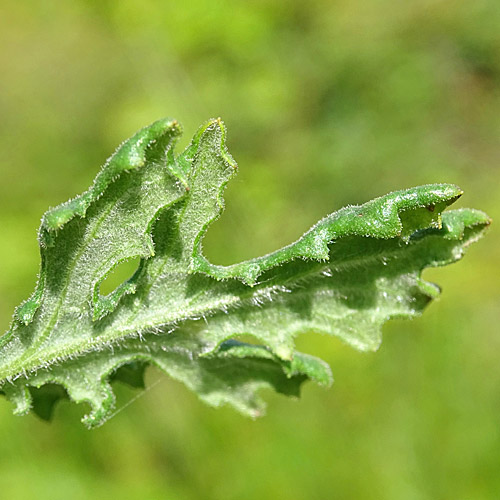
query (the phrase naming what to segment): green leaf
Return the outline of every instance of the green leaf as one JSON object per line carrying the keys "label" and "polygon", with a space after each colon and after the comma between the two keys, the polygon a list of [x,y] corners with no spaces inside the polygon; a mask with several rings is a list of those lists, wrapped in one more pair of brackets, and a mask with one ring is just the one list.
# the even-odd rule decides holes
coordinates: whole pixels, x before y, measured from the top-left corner
{"label": "green leaf", "polygon": [[[180,129],[174,120],[161,120],[137,133],[114,153],[86,193],[45,213],[39,233],[41,264],[39,281],[33,295],[16,310],[11,328],[0,340],[0,390],[13,402],[19,415],[32,409],[43,418],[50,418],[54,404],[62,397],[89,404],[92,410],[83,420],[90,427],[101,425],[112,414],[115,402],[111,382],[117,380],[142,388],[145,365],[153,364],[197,393],[207,403],[217,406],[228,403],[249,416],[261,415],[265,406],[257,393],[265,386],[287,395],[298,396],[301,384],[309,379],[326,386],[332,382],[329,368],[322,360],[294,351],[294,339],[299,333],[316,332],[334,335],[361,350],[375,350],[381,342],[381,325],[392,317],[416,317],[440,290],[420,278],[425,267],[442,266],[460,259],[468,245],[479,238],[490,221],[484,213],[470,209],[442,212],[462,194],[458,187],[446,184],[429,185],[395,192],[359,206],[349,206],[326,217],[292,244],[265,256],[225,267],[211,264],[202,254],[202,241],[207,228],[223,212],[223,189],[236,172],[236,164],[225,148],[225,130],[220,120],[212,120],[201,127],[186,150],[175,157],[174,145]],[[100,285],[119,263],[140,257],[137,272],[106,296],[100,294]],[[252,336],[256,343],[240,342],[241,336]]]}

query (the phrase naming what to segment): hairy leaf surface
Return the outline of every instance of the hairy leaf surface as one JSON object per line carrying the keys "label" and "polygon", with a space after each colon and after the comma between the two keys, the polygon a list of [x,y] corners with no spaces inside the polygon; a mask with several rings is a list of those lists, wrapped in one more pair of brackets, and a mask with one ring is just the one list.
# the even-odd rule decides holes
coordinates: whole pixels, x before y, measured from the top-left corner
{"label": "hairy leaf surface", "polygon": [[[181,129],[174,120],[161,120],[138,132],[110,157],[87,192],[45,213],[39,233],[41,264],[39,281],[33,295],[16,310],[11,328],[0,340],[0,389],[15,405],[15,413],[23,414],[32,409],[45,419],[50,416],[53,404],[62,397],[89,404],[92,410],[83,420],[89,427],[101,425],[113,411],[115,400],[110,383],[118,379],[138,387],[143,385],[144,367],[151,363],[192,389],[205,401],[214,406],[229,403],[242,412],[255,417],[264,411],[258,391],[265,386],[287,395],[298,395],[302,382],[311,379],[326,386],[332,382],[329,367],[320,359],[294,351],[294,338],[300,333],[315,332],[333,335],[361,350],[375,350],[381,342],[381,325],[392,317],[416,317],[439,292],[438,287],[421,279],[421,271],[427,267],[442,266],[460,259],[468,245],[478,239],[490,221],[483,212],[467,209],[442,212],[463,193],[455,185],[437,184],[398,191],[359,206],[346,207],[321,220],[294,243],[271,254],[230,266],[212,265],[202,254],[202,239],[208,227],[223,212],[223,189],[237,169],[225,146],[225,130],[220,120],[213,120],[202,126],[184,152],[176,156],[173,147]],[[100,285],[119,263],[140,257],[138,271],[108,295],[101,295]],[[239,337],[251,335],[256,343],[240,342]]]}

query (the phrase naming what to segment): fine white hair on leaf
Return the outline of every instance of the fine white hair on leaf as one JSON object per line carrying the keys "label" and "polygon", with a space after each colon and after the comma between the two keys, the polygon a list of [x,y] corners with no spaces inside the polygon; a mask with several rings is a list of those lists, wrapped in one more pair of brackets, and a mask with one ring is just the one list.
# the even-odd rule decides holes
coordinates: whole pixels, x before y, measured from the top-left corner
{"label": "fine white hair on leaf", "polygon": [[[268,386],[298,394],[302,381],[312,379],[327,386],[332,380],[328,369],[320,360],[294,351],[294,337],[310,330],[333,335],[364,351],[378,346],[382,322],[391,317],[411,317],[421,313],[427,301],[415,297],[436,297],[440,291],[422,282],[416,292],[415,283],[424,267],[441,266],[458,260],[467,246],[478,238],[490,221],[483,213],[466,209],[442,215],[443,231],[435,224],[443,209],[462,194],[458,187],[444,184],[418,187],[393,193],[359,206],[349,206],[322,219],[294,243],[269,254],[229,266],[213,265],[202,253],[204,232],[223,212],[223,191],[237,169],[225,146],[226,129],[219,118],[203,125],[184,152],[174,154],[174,143],[180,129],[173,120],[161,120],[144,129],[122,145],[105,165],[88,191],[45,214],[39,236],[42,258],[39,282],[32,296],[19,308],[11,329],[0,341],[0,391],[7,381],[15,385],[9,393],[14,401],[29,387],[61,382],[72,399],[88,402],[93,409],[85,423],[90,426],[101,425],[112,411],[114,396],[109,382],[115,370],[130,363],[131,380],[142,376],[143,364],[153,364],[186,384],[213,406],[229,403],[244,413],[255,417],[258,388]],[[113,269],[139,256],[139,267],[108,295],[101,295],[100,286]]]}

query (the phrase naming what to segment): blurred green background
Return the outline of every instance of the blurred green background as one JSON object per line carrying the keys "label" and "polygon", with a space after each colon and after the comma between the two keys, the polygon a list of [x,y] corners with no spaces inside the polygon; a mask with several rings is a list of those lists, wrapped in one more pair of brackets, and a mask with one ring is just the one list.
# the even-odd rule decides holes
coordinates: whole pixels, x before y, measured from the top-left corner
{"label": "blurred green background", "polygon": [[[86,189],[102,163],[122,140],[159,117],[173,116],[185,126],[184,146],[203,120],[221,115],[228,128],[228,145],[241,169],[226,191],[226,213],[211,229],[205,241],[206,254],[216,263],[228,263],[270,251],[293,240],[318,219],[347,203],[359,203],[395,189],[433,182],[455,182],[466,191],[458,205],[480,208],[500,222],[500,2],[496,0],[359,0],[170,2],[157,0],[26,0],[2,0],[0,8],[0,331],[7,329],[13,308],[32,292],[38,268],[37,228],[42,212]],[[89,432],[78,421],[86,409],[62,402],[51,425],[32,417],[13,417],[9,403],[0,399],[0,495],[2,499],[280,499],[498,499],[500,494],[500,407],[499,262],[500,240],[495,223],[486,238],[471,249],[464,260],[448,268],[426,271],[425,277],[442,285],[444,294],[418,321],[393,321],[384,326],[384,343],[377,354],[360,354],[336,340],[312,335],[298,339],[299,347],[329,361],[337,381],[330,391],[306,385],[301,400],[294,401],[269,393],[268,417],[254,422],[227,408],[215,410],[202,404],[185,388],[154,371],[147,375],[153,388],[134,401],[137,392],[117,386],[120,407],[132,402],[102,428]]]}

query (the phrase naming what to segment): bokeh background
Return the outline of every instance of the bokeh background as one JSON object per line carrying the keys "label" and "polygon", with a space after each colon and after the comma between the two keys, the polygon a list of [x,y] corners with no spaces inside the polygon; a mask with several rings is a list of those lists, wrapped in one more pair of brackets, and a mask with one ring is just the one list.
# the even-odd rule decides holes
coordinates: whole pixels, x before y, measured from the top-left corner
{"label": "bokeh background", "polygon": [[[102,163],[122,140],[161,116],[173,116],[185,126],[184,146],[203,120],[221,115],[228,128],[228,145],[241,169],[226,191],[226,213],[211,229],[205,241],[206,254],[216,263],[229,263],[266,252],[292,241],[321,217],[347,203],[359,203],[392,190],[432,182],[455,182],[466,191],[458,205],[481,208],[500,222],[500,2],[496,0],[389,0],[235,1],[84,0],[1,0],[0,11],[0,331],[6,330],[14,307],[32,292],[38,268],[37,228],[42,212],[86,189]],[[443,296],[415,321],[392,321],[384,326],[384,344],[376,354],[361,354],[334,339],[311,335],[298,339],[299,347],[327,359],[337,381],[329,391],[306,384],[299,402],[268,393],[268,416],[255,422],[227,409],[207,408],[182,386],[153,371],[147,375],[152,388],[142,394],[118,386],[120,412],[102,428],[89,432],[78,422],[86,408],[62,402],[51,425],[32,417],[13,417],[9,403],[0,399],[0,497],[7,499],[270,499],[498,499],[500,494],[500,432],[499,235],[494,223],[486,238],[471,248],[464,260],[448,268],[426,271],[425,277],[443,286]]]}

